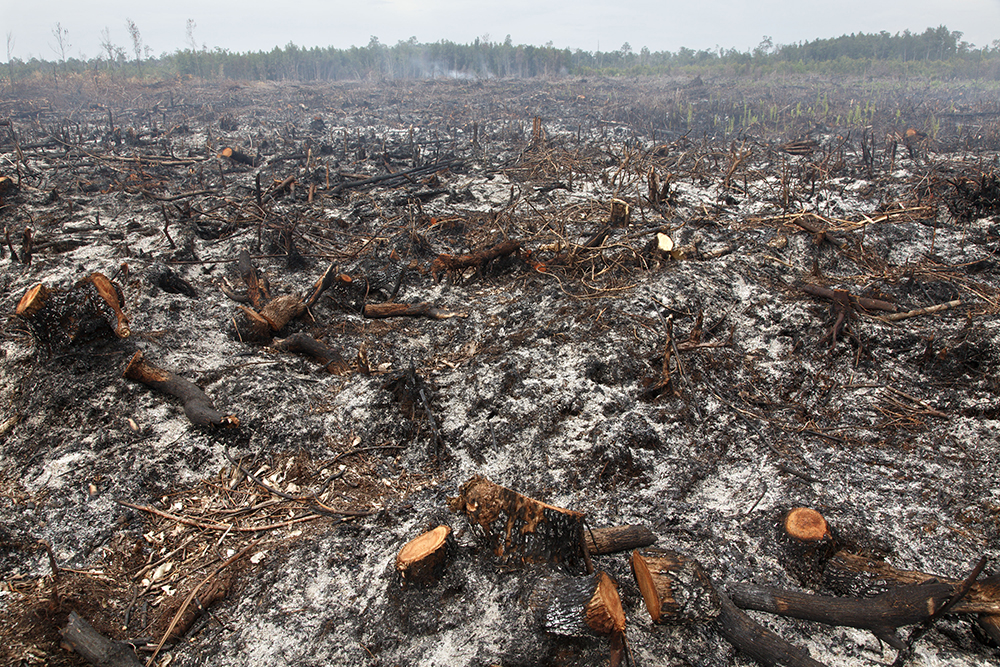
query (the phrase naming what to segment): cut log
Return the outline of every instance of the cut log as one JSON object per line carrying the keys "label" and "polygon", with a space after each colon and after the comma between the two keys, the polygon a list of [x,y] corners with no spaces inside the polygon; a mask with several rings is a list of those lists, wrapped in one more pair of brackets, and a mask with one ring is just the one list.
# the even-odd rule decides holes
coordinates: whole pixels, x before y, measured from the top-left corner
{"label": "cut log", "polygon": [[599,571],[592,575],[573,576],[557,572],[553,572],[544,576],[531,593],[529,603],[540,623],[548,632],[567,636],[608,635],[625,632],[626,618],[621,603],[617,585],[611,577],[604,572]]}
{"label": "cut log", "polygon": [[404,586],[431,586],[439,580],[446,566],[450,542],[451,528],[446,525],[441,525],[415,538],[406,544],[399,552],[396,559],[396,569],[400,575]]}
{"label": "cut log", "polygon": [[136,351],[123,373],[126,378],[141,382],[157,390],[178,398],[183,404],[185,414],[193,424],[205,426],[239,427],[239,419],[232,415],[227,415],[216,410],[210,398],[195,384],[169,371],[158,368],[144,361],[142,351]]}
{"label": "cut log", "polygon": [[719,591],[697,561],[674,552],[659,550],[651,550],[643,553],[633,552],[631,563],[635,579],[654,623],[712,622],[719,632],[736,648],[766,666],[785,665],[789,667],[822,667],[822,663],[811,658],[807,650],[793,645],[759,624],[737,608],[723,592]]}
{"label": "cut log", "polygon": [[650,550],[643,553],[634,551],[631,558],[632,571],[648,612],[654,623],[672,623],[694,621],[708,621],[717,617],[721,611],[719,597],[710,579],[696,560],[688,558],[676,552],[660,550]]}
{"label": "cut log", "polygon": [[253,167],[258,166],[256,159],[236,149],[230,147],[226,147],[221,150],[218,157],[227,158],[238,163]]}
{"label": "cut log", "polygon": [[592,570],[585,544],[583,527],[584,513],[559,508],[520,494],[477,475],[460,488],[458,496],[447,500],[452,512],[465,514],[478,541],[492,552],[504,565],[517,567],[535,563],[562,563],[570,570]]}
{"label": "cut log", "polygon": [[89,663],[98,667],[142,667],[143,663],[138,658],[132,646],[126,643],[111,640],[100,633],[75,611],[71,611],[66,624],[61,630],[62,644],[64,648],[75,651]]}
{"label": "cut log", "polygon": [[[826,585],[841,594],[862,596],[885,592],[895,587],[934,582],[946,584],[953,587],[960,585],[961,580],[915,571],[897,569],[886,563],[844,551],[840,551],[828,561],[824,572]],[[970,590],[950,611],[954,613],[980,613],[1000,616],[1000,575],[995,574],[974,582]]]}
{"label": "cut log", "polygon": [[647,526],[639,525],[624,525],[618,526],[585,529],[585,537],[588,550],[591,555],[600,555],[632,550],[650,546],[656,542],[656,538]]}
{"label": "cut log", "polygon": [[953,596],[958,587],[938,582],[918,584],[897,587],[872,598],[831,597],[744,584],[728,586],[727,591],[736,606],[838,626],[846,626],[870,630],[880,639],[897,649],[905,649],[905,643],[895,634],[895,628],[926,621]]}

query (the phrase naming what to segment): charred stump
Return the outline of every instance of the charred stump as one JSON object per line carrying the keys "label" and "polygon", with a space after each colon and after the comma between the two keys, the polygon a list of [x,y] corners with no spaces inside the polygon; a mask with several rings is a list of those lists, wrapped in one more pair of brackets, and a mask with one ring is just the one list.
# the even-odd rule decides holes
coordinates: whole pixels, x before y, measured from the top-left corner
{"label": "charred stump", "polygon": [[420,535],[409,542],[399,551],[396,560],[396,571],[399,573],[403,587],[412,586],[423,587],[435,584],[440,578],[446,566],[450,550],[450,542],[451,528],[444,524]]}
{"label": "charred stump", "polygon": [[481,476],[475,476],[460,488],[458,496],[448,499],[449,508],[454,512],[465,514],[478,541],[495,555],[502,564],[515,567],[541,563],[559,563],[572,570],[592,571],[584,538],[583,513],[556,507],[523,495],[494,483]]}

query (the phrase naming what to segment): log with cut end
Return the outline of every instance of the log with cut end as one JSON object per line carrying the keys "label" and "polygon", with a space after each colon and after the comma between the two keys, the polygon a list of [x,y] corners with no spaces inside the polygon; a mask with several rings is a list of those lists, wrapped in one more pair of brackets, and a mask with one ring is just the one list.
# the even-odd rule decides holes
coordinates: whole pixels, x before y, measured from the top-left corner
{"label": "log with cut end", "polygon": [[[897,569],[887,563],[844,551],[840,551],[826,562],[825,583],[831,589],[843,594],[866,596],[885,592],[896,587],[930,583],[942,583],[954,587],[961,585],[962,580],[916,571]],[[995,574],[973,583],[968,593],[951,609],[950,613],[978,613],[990,615],[1000,615],[1000,574]]]}
{"label": "log with cut end", "polygon": [[75,611],[71,611],[66,624],[61,630],[62,641],[63,647],[76,652],[88,662],[93,665],[100,667],[141,667],[143,663],[138,658],[132,646],[126,643],[112,640],[99,633],[95,628]]}
{"label": "log with cut end", "polygon": [[396,559],[396,569],[400,574],[404,586],[411,585],[421,586],[432,585],[437,582],[443,573],[447,560],[451,530],[447,525],[441,525],[431,530],[426,532],[407,543],[399,552]]}
{"label": "log with cut end", "polygon": [[879,638],[897,649],[903,649],[906,645],[895,633],[896,628],[925,621],[946,603],[957,590],[955,586],[938,582],[897,587],[871,598],[831,597],[745,584],[738,584],[726,587],[728,593],[736,606],[838,626],[856,627],[869,630]]}
{"label": "log with cut end", "polygon": [[529,603],[541,625],[549,632],[566,636],[607,635],[625,632],[626,618],[622,607],[617,585],[613,579],[602,570],[591,575],[574,576],[559,572],[549,572],[538,581],[531,593]]}
{"label": "log with cut end", "polygon": [[195,384],[169,371],[158,368],[145,361],[141,351],[137,351],[131,359],[124,372],[124,377],[141,382],[157,390],[178,398],[183,404],[185,414],[193,424],[205,426],[239,427],[239,419],[232,415],[227,415],[216,410],[210,398]]}
{"label": "log with cut end", "polygon": [[556,507],[520,494],[477,475],[460,488],[458,496],[447,500],[452,511],[465,514],[477,539],[505,565],[523,565],[535,563],[564,563],[568,568],[592,571],[583,535],[584,513]]}
{"label": "log with cut end", "polygon": [[721,609],[718,594],[710,579],[697,561],[671,551],[651,550],[642,553],[634,551],[631,558],[632,571],[650,617],[656,623],[673,623],[685,621],[707,621],[717,617]]}
{"label": "log with cut end", "polygon": [[600,555],[632,550],[650,546],[656,542],[656,538],[648,527],[643,525],[622,525],[585,529],[585,538],[589,553],[593,555]]}
{"label": "log with cut end", "polygon": [[784,665],[788,667],[822,667],[822,663],[811,658],[807,650],[793,645],[759,624],[737,608],[725,594],[718,590],[698,562],[675,552],[657,550],[643,553],[633,552],[632,568],[639,588],[651,617],[656,623],[711,621],[718,631],[736,648],[766,666]]}
{"label": "log with cut end", "polygon": [[229,147],[227,147],[220,150],[219,157],[227,158],[235,162],[256,168],[257,164],[256,159],[236,149]]}

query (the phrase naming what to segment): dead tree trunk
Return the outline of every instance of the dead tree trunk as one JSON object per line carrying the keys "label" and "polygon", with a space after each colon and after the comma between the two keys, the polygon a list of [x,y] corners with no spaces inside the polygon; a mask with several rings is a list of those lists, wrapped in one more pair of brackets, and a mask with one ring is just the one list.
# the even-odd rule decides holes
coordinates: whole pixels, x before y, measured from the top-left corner
{"label": "dead tree trunk", "polygon": [[458,496],[449,499],[448,504],[453,512],[465,514],[477,539],[505,565],[523,565],[537,563],[564,563],[568,568],[592,570],[584,538],[583,513],[556,507],[525,496],[493,483],[481,476],[475,476],[460,488]]}
{"label": "dead tree trunk", "polygon": [[921,622],[928,619],[949,600],[957,587],[941,583],[925,583],[894,588],[873,598],[830,597],[737,583],[726,588],[736,606],[838,626],[856,627],[869,630],[877,637],[897,649],[904,650],[905,644],[895,633],[896,628]]}

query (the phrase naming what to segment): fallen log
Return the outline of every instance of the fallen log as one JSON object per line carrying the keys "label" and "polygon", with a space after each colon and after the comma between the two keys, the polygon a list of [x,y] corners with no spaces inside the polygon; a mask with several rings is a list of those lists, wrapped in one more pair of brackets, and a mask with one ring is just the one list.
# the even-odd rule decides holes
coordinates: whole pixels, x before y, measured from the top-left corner
{"label": "fallen log", "polygon": [[439,281],[441,274],[453,271],[462,272],[470,268],[475,268],[480,275],[490,262],[500,257],[511,255],[520,251],[521,247],[520,241],[505,241],[486,249],[463,255],[452,255],[445,253],[439,254],[437,258],[432,262],[430,271],[435,281]]}
{"label": "fallen log", "polygon": [[307,354],[321,363],[324,370],[334,374],[339,374],[347,372],[349,365],[339,352],[325,345],[306,333],[296,333],[282,339],[275,339],[271,342],[271,346],[282,351]]}
{"label": "fallen log", "polygon": [[593,572],[584,538],[583,513],[556,507],[520,494],[477,475],[464,484],[456,497],[447,499],[452,512],[465,514],[478,541],[487,548],[506,566],[521,566],[540,563],[562,563],[571,571],[585,568],[587,572]]}
{"label": "fallen log", "polygon": [[922,622],[934,615],[956,592],[957,588],[949,584],[930,582],[898,587],[871,598],[831,597],[745,584],[727,585],[727,592],[737,606],[831,625],[853,627],[869,630],[878,638],[901,651],[906,645],[895,632],[897,628]]}
{"label": "fallen log", "polygon": [[[916,585],[935,582],[954,587],[962,584],[962,580],[917,571],[897,569],[887,563],[844,551],[838,551],[826,564],[824,573],[826,585],[837,592],[861,595],[888,590],[894,587]],[[950,610],[954,613],[979,613],[991,615],[1000,615],[1000,574],[994,574],[973,583],[968,593]]]}
{"label": "fallen log", "polygon": [[142,667],[143,663],[138,658],[132,646],[126,643],[112,640],[99,633],[95,628],[75,611],[71,611],[65,626],[60,630],[63,648],[74,651],[89,663],[98,667]]}
{"label": "fallen log", "polygon": [[447,564],[450,547],[451,528],[446,525],[442,525],[420,535],[409,542],[399,551],[396,560],[396,569],[400,576],[403,587],[432,585],[440,579]]}
{"label": "fallen log", "polygon": [[793,645],[759,624],[738,609],[728,597],[716,587],[698,562],[675,552],[657,550],[644,553],[634,551],[631,560],[632,570],[650,616],[655,623],[710,622],[736,648],[765,666],[784,665],[788,667],[823,667],[822,663],[810,658],[808,650]]}
{"label": "fallen log", "polygon": [[256,167],[259,163],[258,159],[248,155],[236,149],[229,147],[227,147],[222,149],[218,155],[221,158],[228,158],[234,162],[252,167]]}
{"label": "fallen log", "polygon": [[601,555],[636,549],[651,546],[656,542],[656,538],[648,527],[643,525],[623,525],[617,526],[594,528],[587,528],[584,535],[589,553],[593,555]]}
{"label": "fallen log", "polygon": [[232,415],[227,415],[216,410],[210,398],[195,384],[169,371],[158,368],[146,362],[141,351],[137,351],[130,360],[123,374],[126,378],[141,382],[157,390],[175,397],[182,401],[185,414],[193,424],[203,426],[239,427],[239,419]]}

